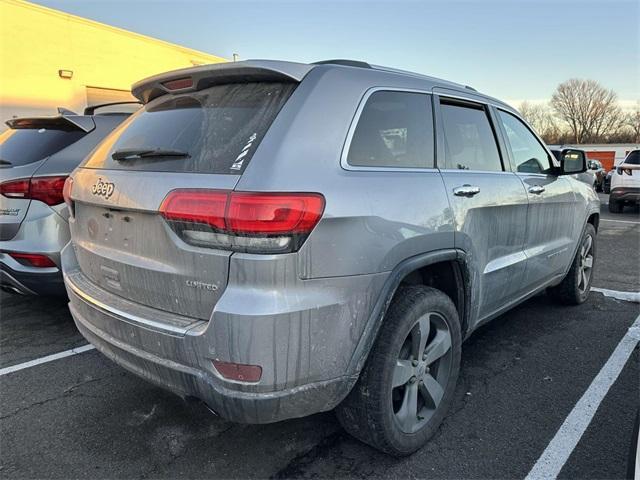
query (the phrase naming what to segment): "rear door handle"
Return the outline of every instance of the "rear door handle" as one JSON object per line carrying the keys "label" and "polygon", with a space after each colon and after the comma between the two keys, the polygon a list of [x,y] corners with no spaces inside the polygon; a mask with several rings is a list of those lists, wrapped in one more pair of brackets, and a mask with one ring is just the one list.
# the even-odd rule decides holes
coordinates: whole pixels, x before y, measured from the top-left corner
{"label": "rear door handle", "polygon": [[544,192],[545,190],[546,189],[542,186],[538,185],[534,185],[530,187],[529,186],[528,192],[534,194],[540,194]]}
{"label": "rear door handle", "polygon": [[453,188],[453,192],[455,196],[468,197],[472,197],[480,192],[480,187],[466,184],[461,186]]}

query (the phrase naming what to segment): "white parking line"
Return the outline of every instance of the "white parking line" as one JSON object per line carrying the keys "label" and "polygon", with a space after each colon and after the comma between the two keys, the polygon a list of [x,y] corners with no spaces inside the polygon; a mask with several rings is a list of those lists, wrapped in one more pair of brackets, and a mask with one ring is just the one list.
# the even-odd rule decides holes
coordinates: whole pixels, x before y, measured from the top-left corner
{"label": "white parking line", "polygon": [[593,418],[600,404],[619,375],[640,339],[640,315],[639,315],[617,346],[607,361],[563,423],[541,456],[528,474],[525,480],[542,479],[555,479],[573,451]]}
{"label": "white parking line", "polygon": [[591,290],[597,292],[601,293],[606,296],[614,298],[620,300],[632,302],[636,303],[640,303],[640,292],[630,292],[613,290],[602,288],[592,287]]}
{"label": "white parking line", "polygon": [[601,223],[602,221],[611,222],[621,223],[634,224],[640,224],[640,222],[632,221],[619,220],[611,219],[600,219]]}
{"label": "white parking line", "polygon": [[43,357],[19,364],[0,369],[0,376],[8,374],[38,365],[81,353],[91,350],[95,348],[93,345],[88,344],[83,346]]}

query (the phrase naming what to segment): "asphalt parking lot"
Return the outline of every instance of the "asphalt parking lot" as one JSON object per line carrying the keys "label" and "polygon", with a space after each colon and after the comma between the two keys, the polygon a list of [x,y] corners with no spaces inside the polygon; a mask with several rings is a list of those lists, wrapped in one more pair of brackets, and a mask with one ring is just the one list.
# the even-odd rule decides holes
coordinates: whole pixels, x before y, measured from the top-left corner
{"label": "asphalt parking lot", "polygon": [[[332,413],[261,426],[232,424],[212,415],[202,405],[188,403],[129,374],[93,350],[0,375],[0,477],[5,478],[232,478],[263,477],[286,478],[349,477],[427,478],[525,478],[640,314],[640,305],[594,292],[585,304],[572,308],[555,305],[542,294],[478,330],[463,346],[463,363],[454,407],[431,442],[413,457],[392,459],[352,439],[342,431]],[[640,396],[640,356],[637,345],[559,473],[561,478],[625,478],[629,445]],[[87,344],[74,327],[65,302],[1,295],[0,369]],[[602,289],[631,292],[640,292],[640,214],[631,208],[620,214],[609,214],[603,194],[594,286]]]}

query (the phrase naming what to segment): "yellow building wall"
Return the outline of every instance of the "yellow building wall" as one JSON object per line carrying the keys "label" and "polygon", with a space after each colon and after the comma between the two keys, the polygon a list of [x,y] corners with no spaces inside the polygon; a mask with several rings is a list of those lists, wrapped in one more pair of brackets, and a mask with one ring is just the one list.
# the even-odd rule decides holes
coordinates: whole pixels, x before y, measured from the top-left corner
{"label": "yellow building wall", "polygon": [[[80,112],[86,105],[86,87],[127,90],[137,81],[148,76],[170,70],[202,64],[223,62],[227,59],[183,47],[19,0],[0,0],[0,119],[3,129],[5,120],[19,116],[56,114],[56,107],[64,107]],[[69,70],[73,72],[71,80],[59,77],[58,70]]]}

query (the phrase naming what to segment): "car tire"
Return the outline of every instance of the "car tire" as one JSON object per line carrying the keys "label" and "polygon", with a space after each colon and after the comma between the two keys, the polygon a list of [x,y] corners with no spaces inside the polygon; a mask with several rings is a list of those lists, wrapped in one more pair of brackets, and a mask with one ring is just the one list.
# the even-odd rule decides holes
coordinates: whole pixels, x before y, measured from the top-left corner
{"label": "car tire", "polygon": [[593,278],[593,268],[595,264],[596,256],[596,232],[594,226],[588,223],[586,226],[575,256],[569,271],[561,283],[554,287],[549,288],[548,292],[553,298],[561,303],[569,305],[578,305],[584,303],[588,298]]}
{"label": "car tire", "polygon": [[622,202],[609,199],[608,208],[610,213],[622,213],[624,206]]}
{"label": "car tire", "polygon": [[376,341],[356,384],[345,400],[336,409],[338,419],[347,432],[365,443],[394,456],[403,456],[411,454],[423,446],[436,432],[452,403],[460,366],[461,350],[461,330],[457,310],[449,297],[439,290],[424,286],[407,286],[399,289],[386,314]]}

